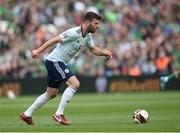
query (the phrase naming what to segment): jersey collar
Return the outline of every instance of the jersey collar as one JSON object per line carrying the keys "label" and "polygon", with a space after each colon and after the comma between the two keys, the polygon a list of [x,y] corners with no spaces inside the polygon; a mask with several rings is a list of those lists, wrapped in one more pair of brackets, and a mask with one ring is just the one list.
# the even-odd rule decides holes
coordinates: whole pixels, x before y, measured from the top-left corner
{"label": "jersey collar", "polygon": [[83,35],[83,29],[81,25],[81,33],[83,38],[85,38],[85,35]]}

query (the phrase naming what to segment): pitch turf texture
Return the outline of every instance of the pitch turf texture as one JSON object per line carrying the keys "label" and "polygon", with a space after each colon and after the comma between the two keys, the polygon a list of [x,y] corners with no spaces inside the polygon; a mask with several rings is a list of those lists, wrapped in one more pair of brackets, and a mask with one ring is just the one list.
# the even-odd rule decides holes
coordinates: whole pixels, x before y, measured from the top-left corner
{"label": "pitch turf texture", "polygon": [[[70,120],[72,125],[68,126],[63,126],[57,123],[52,122],[51,117],[56,110],[60,100],[60,96],[50,101],[44,106],[36,112],[34,113],[33,118],[36,126],[29,126],[19,120],[19,114],[25,110],[36,98],[38,96],[21,96],[14,100],[11,100],[4,97],[0,97],[0,132],[40,132],[122,132],[132,132],[159,132],[180,131],[180,91],[175,92],[171,92],[139,93],[116,93],[94,94],[76,94],[65,110],[66,117]],[[145,109],[149,112],[150,118],[149,122],[145,124],[134,124],[132,119],[132,115],[133,111],[140,108]]]}

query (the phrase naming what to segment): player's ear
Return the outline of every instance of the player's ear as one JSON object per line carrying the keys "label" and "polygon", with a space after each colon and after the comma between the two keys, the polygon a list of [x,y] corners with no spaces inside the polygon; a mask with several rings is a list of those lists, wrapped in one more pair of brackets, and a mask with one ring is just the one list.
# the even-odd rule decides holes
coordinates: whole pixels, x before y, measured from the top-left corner
{"label": "player's ear", "polygon": [[91,23],[91,21],[87,20],[86,19],[86,24],[88,27]]}

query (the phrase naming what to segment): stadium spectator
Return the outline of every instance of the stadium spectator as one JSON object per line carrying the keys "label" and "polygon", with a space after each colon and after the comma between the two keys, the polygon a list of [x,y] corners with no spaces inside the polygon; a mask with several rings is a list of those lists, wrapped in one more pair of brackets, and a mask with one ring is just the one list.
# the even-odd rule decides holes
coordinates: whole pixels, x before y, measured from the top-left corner
{"label": "stadium spectator", "polygon": [[[23,77],[29,76],[32,77],[46,76],[46,72],[39,66],[41,63],[31,66],[34,61],[31,59],[30,52],[32,48],[40,46],[44,42],[66,29],[82,23],[82,15],[87,10],[95,10],[104,16],[104,20],[98,33],[95,34],[96,38],[95,42],[102,45],[98,46],[103,48],[107,46],[114,54],[112,61],[102,61],[88,54],[82,50],[82,54],[78,55],[79,57],[71,61],[72,68],[75,73],[86,75],[96,75],[96,68],[103,67],[104,69],[105,76],[120,75],[131,75],[129,71],[129,63],[133,61],[133,65],[137,73],[136,75],[152,75],[157,74],[159,75],[171,73],[175,69],[179,69],[179,40],[180,36],[179,13],[179,1],[177,0],[169,1],[171,0],[125,0],[93,1],[87,0],[69,1],[57,0],[59,1],[41,0],[24,0],[12,1],[2,0],[0,4],[0,72],[0,76]],[[89,59],[94,61],[90,64],[85,64],[85,60]],[[39,61],[44,62],[45,57],[42,56]],[[163,70],[161,70],[161,61],[164,63]],[[91,70],[88,69],[89,65],[94,66]],[[164,57],[160,62],[160,56]],[[46,55],[51,51],[47,51],[45,55]]]}

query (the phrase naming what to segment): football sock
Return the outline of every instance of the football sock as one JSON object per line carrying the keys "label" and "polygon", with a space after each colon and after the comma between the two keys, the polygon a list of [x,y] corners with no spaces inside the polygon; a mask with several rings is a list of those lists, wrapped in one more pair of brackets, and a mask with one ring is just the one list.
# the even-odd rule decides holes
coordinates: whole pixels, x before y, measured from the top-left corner
{"label": "football sock", "polygon": [[26,116],[31,117],[33,112],[42,106],[51,99],[47,94],[48,93],[43,93],[45,94],[40,95],[35,101],[24,113]]}
{"label": "football sock", "polygon": [[70,87],[66,88],[66,89],[63,94],[61,100],[61,101],[57,110],[55,114],[58,115],[63,115],[64,111],[64,109],[69,102],[76,91],[76,90]]}

